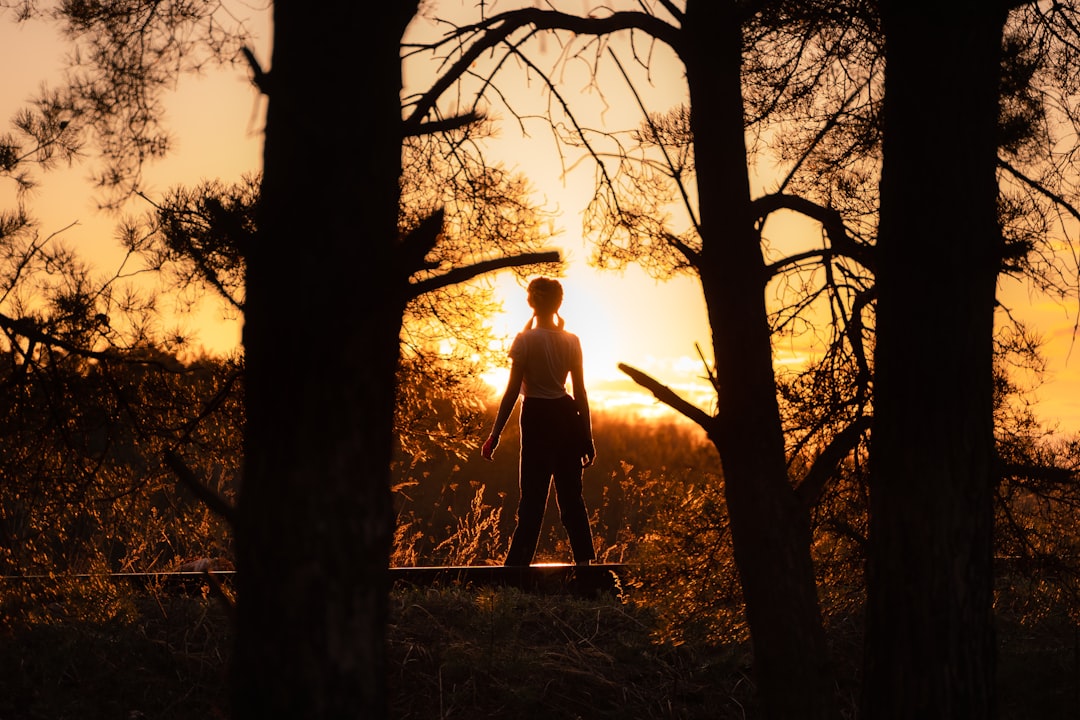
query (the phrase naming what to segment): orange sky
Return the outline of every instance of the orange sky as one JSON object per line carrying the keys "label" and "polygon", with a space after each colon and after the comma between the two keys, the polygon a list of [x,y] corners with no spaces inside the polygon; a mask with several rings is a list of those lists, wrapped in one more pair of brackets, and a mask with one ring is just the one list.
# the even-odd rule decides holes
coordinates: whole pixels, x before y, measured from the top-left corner
{"label": "orange sky", "polygon": [[[549,137],[531,128],[535,136],[523,145],[513,125],[504,125],[500,142],[511,167],[529,176],[540,197],[564,209],[555,243],[569,260],[564,309],[568,329],[581,335],[586,359],[586,378],[592,401],[613,406],[658,409],[651,397],[639,393],[614,366],[621,361],[636,366],[675,388],[708,411],[711,402],[694,343],[708,351],[711,341],[697,284],[691,277],[665,283],[655,283],[634,266],[622,273],[599,273],[587,266],[589,250],[581,238],[580,214],[591,188],[592,170],[582,166],[562,177]],[[176,184],[216,178],[231,182],[260,165],[262,104],[241,68],[228,68],[198,80],[183,80],[169,107],[169,120],[178,137],[174,155],[149,169],[144,190],[153,196]],[[1056,305],[1044,298],[1028,297],[1024,288],[1008,287],[1003,295],[1022,317],[1032,319],[1047,341],[1048,368],[1044,383],[1036,395],[1038,415],[1066,432],[1080,432],[1080,358],[1071,352],[1075,336],[1076,302]],[[112,220],[96,213],[85,184],[88,168],[78,166],[41,177],[44,187],[28,200],[44,235],[76,221],[78,226],[64,232],[65,240],[95,259],[104,273],[116,254]],[[35,88],[61,66],[63,48],[49,29],[13,26],[6,15],[0,15],[0,65],[6,69],[4,92],[0,97],[0,117],[6,121]],[[497,279],[506,312],[492,319],[493,327],[510,339],[529,315],[523,292],[507,274]],[[239,340],[237,323],[220,323],[217,311],[208,308],[196,321],[199,341],[217,351]],[[682,87],[682,69],[674,64],[654,76],[657,100],[676,102]],[[0,183],[0,208],[11,208],[11,189]],[[270,65],[266,40],[256,51],[264,65]],[[777,365],[797,360],[791,352],[777,353]],[[613,123],[619,107],[608,107],[601,117]],[[579,99],[601,105],[597,96],[579,95]],[[580,94],[584,87],[570,88]]]}

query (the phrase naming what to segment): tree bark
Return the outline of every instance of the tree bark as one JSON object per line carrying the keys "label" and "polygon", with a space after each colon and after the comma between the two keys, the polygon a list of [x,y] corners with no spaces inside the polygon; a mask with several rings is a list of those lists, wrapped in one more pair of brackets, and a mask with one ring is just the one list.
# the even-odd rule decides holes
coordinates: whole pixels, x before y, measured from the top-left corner
{"label": "tree bark", "polygon": [[766,276],[749,188],[741,86],[741,33],[737,2],[687,2],[682,51],[690,94],[702,242],[700,276],[712,331],[718,398],[718,414],[706,428],[721,457],[734,548],[753,645],[758,697],[766,718],[836,718],[835,691],[819,606],[811,557],[809,514],[789,483],[773,368],[771,341],[764,296]]}
{"label": "tree bark", "polygon": [[883,165],[879,238],[878,297],[875,372],[875,423],[872,441],[868,600],[864,663],[863,718],[990,718],[994,712],[994,640],[992,614],[992,493],[995,481],[992,412],[992,343],[995,288],[1002,239],[997,222],[995,166],[999,59],[1005,11],[997,2],[913,2],[883,2],[886,54]]}
{"label": "tree bark", "polygon": [[[417,3],[403,3],[397,14],[373,13],[367,5],[343,0],[316,4],[279,0],[274,3],[273,65],[263,83],[269,97],[264,150],[264,174],[256,246],[249,248],[244,341],[247,363],[245,473],[237,510],[238,620],[233,682],[236,718],[378,718],[386,715],[384,642],[392,520],[389,485],[395,376],[405,280],[395,266],[400,162],[400,39]],[[359,110],[352,93],[364,95]]]}

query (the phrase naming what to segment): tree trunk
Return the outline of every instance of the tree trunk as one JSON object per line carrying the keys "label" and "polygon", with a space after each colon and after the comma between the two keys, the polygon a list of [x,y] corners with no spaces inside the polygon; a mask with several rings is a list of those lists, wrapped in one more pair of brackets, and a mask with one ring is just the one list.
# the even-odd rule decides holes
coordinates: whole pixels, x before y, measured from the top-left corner
{"label": "tree trunk", "polygon": [[766,274],[750,200],[741,88],[741,36],[735,2],[688,2],[684,26],[688,41],[683,50],[691,102],[703,250],[699,270],[712,331],[719,409],[709,434],[721,456],[736,562],[739,570],[753,646],[758,695],[766,718],[836,718],[835,692],[818,602],[810,549],[809,514],[789,484],[773,367],[771,343],[764,297]]}
{"label": "tree trunk", "polygon": [[265,87],[269,95],[258,244],[247,249],[248,270],[244,338],[247,365],[245,463],[236,530],[239,599],[234,678],[235,715],[239,718],[377,718],[386,716],[384,641],[392,522],[389,471],[403,281],[394,269],[400,165],[400,38],[416,2],[394,17],[347,0],[314,4],[277,0],[274,4],[273,62]]}
{"label": "tree trunk", "polygon": [[863,718],[988,718],[994,715],[994,642],[992,615],[992,493],[995,481],[992,412],[992,343],[995,288],[1001,240],[996,214],[995,143],[1000,46],[1005,12],[993,2],[905,2],[882,3],[887,60],[879,244],[878,294],[867,621],[864,661]]}

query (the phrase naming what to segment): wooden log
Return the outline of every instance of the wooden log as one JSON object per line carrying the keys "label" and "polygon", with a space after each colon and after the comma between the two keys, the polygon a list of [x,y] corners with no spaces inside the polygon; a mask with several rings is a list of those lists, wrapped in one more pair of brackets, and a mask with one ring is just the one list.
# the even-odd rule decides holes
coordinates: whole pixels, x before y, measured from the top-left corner
{"label": "wooden log", "polygon": [[547,594],[567,594],[582,597],[595,597],[606,594],[621,598],[624,594],[625,566],[620,564],[596,564],[583,566],[551,563],[522,566],[454,566],[404,567],[390,568],[392,581],[421,586],[450,585],[498,586],[514,587],[529,592]]}
{"label": "wooden log", "polygon": [[[563,594],[592,598],[605,594],[620,598],[624,597],[625,564],[596,564],[584,566],[551,563],[519,567],[509,567],[500,565],[395,567],[389,569],[391,582],[419,586],[498,586],[513,587],[529,592],[544,594]],[[125,581],[140,587],[156,587],[171,593],[198,594],[207,590],[221,592],[221,586],[230,586],[237,571],[231,570],[114,573],[109,575],[79,574],[63,577],[90,579],[107,577],[115,581]],[[0,581],[15,583],[35,582],[44,585],[54,584],[59,577],[36,576],[0,576]]]}

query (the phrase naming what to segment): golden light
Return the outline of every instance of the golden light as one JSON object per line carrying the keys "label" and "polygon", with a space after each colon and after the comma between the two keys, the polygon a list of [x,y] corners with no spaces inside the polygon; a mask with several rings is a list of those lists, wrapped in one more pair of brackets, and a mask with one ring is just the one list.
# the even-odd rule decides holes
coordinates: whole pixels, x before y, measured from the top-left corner
{"label": "golden light", "polygon": [[[710,339],[698,288],[690,278],[661,284],[650,280],[634,267],[622,273],[597,271],[581,261],[571,265],[565,276],[559,278],[564,288],[564,301],[560,314],[565,320],[565,329],[579,336],[583,351],[585,383],[593,408],[637,414],[642,417],[668,417],[673,412],[656,401],[651,394],[631,381],[617,366],[624,362],[640,368],[705,409],[710,408],[712,390],[707,381],[705,366],[694,351],[695,342],[707,348]],[[504,309],[489,321],[496,336],[502,338],[495,351],[504,357],[515,335],[522,330],[532,313],[527,303],[525,288],[509,272],[495,279],[496,293]],[[482,377],[496,393],[503,393],[508,376],[508,366],[490,368]]]}

